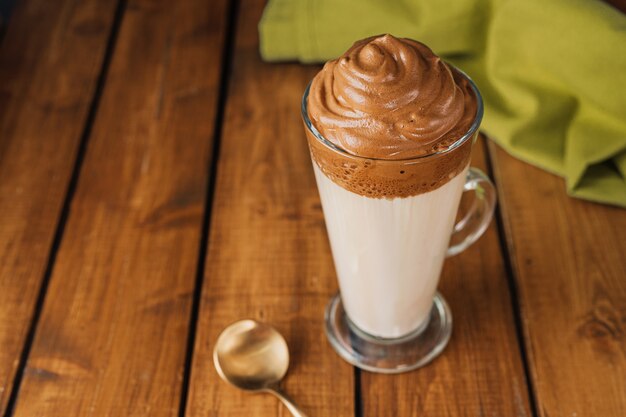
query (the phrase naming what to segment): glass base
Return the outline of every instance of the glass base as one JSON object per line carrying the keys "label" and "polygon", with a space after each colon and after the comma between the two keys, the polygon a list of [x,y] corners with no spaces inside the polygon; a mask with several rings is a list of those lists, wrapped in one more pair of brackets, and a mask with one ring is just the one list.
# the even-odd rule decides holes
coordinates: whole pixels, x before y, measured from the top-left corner
{"label": "glass base", "polygon": [[450,339],[452,330],[452,318],[450,309],[443,297],[438,292],[435,296],[429,320],[424,326],[407,335],[397,339],[380,338],[368,334],[361,330],[349,320],[342,305],[340,294],[335,295],[327,306],[325,314],[325,328],[327,336],[333,348],[343,359],[357,367],[371,372],[392,374],[410,371],[426,365],[442,352]]}

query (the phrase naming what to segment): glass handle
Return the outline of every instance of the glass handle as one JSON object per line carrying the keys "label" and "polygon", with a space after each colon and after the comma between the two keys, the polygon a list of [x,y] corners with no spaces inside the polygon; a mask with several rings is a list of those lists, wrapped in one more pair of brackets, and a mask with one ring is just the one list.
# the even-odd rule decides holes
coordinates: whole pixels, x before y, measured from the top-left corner
{"label": "glass handle", "polygon": [[474,199],[470,208],[461,220],[454,226],[449,247],[446,256],[453,256],[462,252],[482,236],[489,224],[493,216],[496,200],[496,194],[495,187],[488,177],[480,170],[472,167],[468,171],[464,188],[464,192],[474,191]]}

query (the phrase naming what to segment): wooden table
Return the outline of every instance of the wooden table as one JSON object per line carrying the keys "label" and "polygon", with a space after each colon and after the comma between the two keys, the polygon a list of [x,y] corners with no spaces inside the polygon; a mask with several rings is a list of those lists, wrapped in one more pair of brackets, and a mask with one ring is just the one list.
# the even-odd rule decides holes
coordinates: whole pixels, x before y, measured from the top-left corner
{"label": "wooden table", "polygon": [[392,377],[360,372],[338,358],[325,339],[322,324],[323,309],[337,286],[320,205],[299,114],[301,92],[319,67],[290,64],[267,64],[259,60],[257,26],[264,1],[190,0],[184,1],[149,0],[21,0],[13,14],[0,48],[0,416],[287,416],[274,397],[244,394],[220,381],[212,366],[211,351],[217,335],[227,324],[247,316],[271,323],[284,333],[292,351],[292,366],[284,386],[311,416],[457,416],[626,417],[626,210],[568,198],[561,179],[510,157],[493,143],[480,142],[473,156],[474,164],[487,170],[500,191],[497,218],[477,245],[446,263],[440,288],[454,310],[455,330],[447,350],[434,363],[418,371]]}

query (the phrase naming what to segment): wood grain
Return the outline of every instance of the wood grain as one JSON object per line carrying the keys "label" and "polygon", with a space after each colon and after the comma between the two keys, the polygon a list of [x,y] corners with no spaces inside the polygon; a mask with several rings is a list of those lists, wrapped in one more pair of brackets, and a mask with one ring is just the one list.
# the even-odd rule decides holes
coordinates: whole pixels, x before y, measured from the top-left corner
{"label": "wood grain", "polygon": [[225,326],[240,319],[254,318],[274,325],[284,334],[290,347],[292,363],[284,386],[310,416],[323,417],[354,416],[353,368],[341,360],[332,350],[326,340],[323,329],[324,308],[337,287],[319,199],[300,115],[300,99],[306,85],[319,68],[288,64],[263,64],[258,54],[257,24],[264,1],[246,1],[241,8],[236,39],[232,77],[229,87],[212,215],[208,254],[194,357],[187,416],[285,416],[289,413],[272,396],[243,393],[221,382],[212,365],[212,350],[217,336]]}
{"label": "wood grain", "polygon": [[226,15],[226,2],[198,0],[182,2],[131,0],[126,9],[82,170],[21,387],[14,416],[177,416],[179,409],[191,303],[196,271],[205,194],[214,129]]}
{"label": "wood grain", "polygon": [[508,245],[517,284],[532,378],[540,417],[600,416],[615,417],[626,415],[626,210],[567,197],[562,179],[513,158],[493,144],[489,149],[494,163]]}
{"label": "wood grain", "polygon": [[0,48],[0,415],[4,414],[48,259],[53,239],[102,63],[115,9],[115,2],[104,0],[71,1],[23,0],[17,6]]}
{"label": "wood grain", "polygon": [[[361,373],[364,416],[428,417],[433,416],[530,416],[527,387],[519,350],[503,258],[494,221],[491,225],[480,240],[463,253],[446,260],[439,289],[449,303],[453,313],[454,327],[451,341],[442,355],[426,367],[413,372],[399,375],[379,375],[366,372]],[[473,148],[472,165],[485,170],[484,144],[481,139]]]}

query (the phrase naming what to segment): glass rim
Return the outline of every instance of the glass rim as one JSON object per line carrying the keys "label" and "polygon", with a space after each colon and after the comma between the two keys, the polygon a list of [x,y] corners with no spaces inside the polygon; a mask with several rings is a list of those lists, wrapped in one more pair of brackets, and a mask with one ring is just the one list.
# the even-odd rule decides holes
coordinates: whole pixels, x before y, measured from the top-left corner
{"label": "glass rim", "polygon": [[481,123],[484,114],[483,99],[474,81],[464,72],[452,65],[446,62],[448,66],[457,72],[468,81],[476,97],[477,103],[476,113],[473,121],[466,133],[464,134],[451,145],[444,150],[429,153],[409,158],[395,159],[368,157],[361,156],[353,154],[338,146],[323,136],[313,124],[308,115],[308,108],[307,101],[312,81],[309,82],[302,97],[301,106],[301,115],[306,127],[321,144],[333,151],[342,154],[342,156],[363,160],[394,163],[416,161],[443,155],[451,152],[462,145],[476,133]]}

